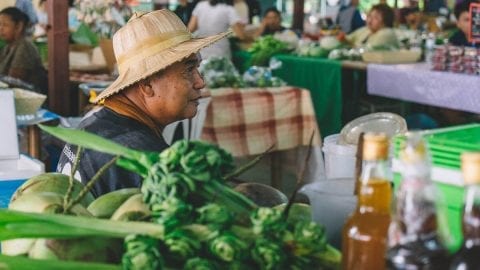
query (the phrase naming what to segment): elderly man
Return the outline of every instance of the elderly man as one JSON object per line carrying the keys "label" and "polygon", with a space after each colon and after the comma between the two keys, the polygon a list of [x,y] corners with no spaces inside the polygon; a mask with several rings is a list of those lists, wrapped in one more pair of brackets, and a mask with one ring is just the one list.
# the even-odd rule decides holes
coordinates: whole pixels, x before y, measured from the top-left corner
{"label": "elderly man", "polygon": [[[193,38],[181,20],[173,13],[167,10],[160,10],[141,15],[134,15],[127,24],[114,34],[113,43],[119,70],[119,77],[97,97],[96,102],[103,101],[103,108],[81,122],[80,128],[114,141],[130,148],[147,151],[161,151],[168,147],[161,135],[163,127],[175,121],[195,116],[201,89],[206,85],[198,70],[199,60],[197,51],[227,36],[227,32],[203,38]],[[141,180],[140,176],[113,165],[102,177],[91,191],[97,196],[122,188],[140,186]],[[88,182],[97,171],[113,157],[96,151],[85,150],[81,155],[78,172],[75,176],[84,183]],[[67,144],[61,155],[57,171],[69,174],[76,155],[76,148]]]}

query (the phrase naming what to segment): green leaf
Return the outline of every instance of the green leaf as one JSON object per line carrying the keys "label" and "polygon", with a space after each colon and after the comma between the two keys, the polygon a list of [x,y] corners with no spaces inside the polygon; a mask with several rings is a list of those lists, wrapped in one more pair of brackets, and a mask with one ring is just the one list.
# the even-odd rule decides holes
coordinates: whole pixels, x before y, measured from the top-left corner
{"label": "green leaf", "polygon": [[[79,146],[89,149],[113,155],[118,155],[122,157],[134,160],[144,161],[149,160],[146,153],[130,149],[112,141],[91,133],[82,130],[65,128],[59,127],[53,127],[49,126],[39,125],[40,128],[46,132],[68,143]],[[141,165],[147,165],[146,163]]]}
{"label": "green leaf", "polygon": [[0,209],[0,240],[6,240],[20,238],[71,238],[88,236],[109,237],[123,238],[130,234],[141,234],[148,235],[155,238],[163,239],[164,235],[164,227],[158,224],[142,222],[129,222],[106,220],[74,216],[28,213],[4,209]]}
{"label": "green leaf", "polygon": [[43,260],[31,259],[19,256],[10,256],[0,255],[0,269],[5,270],[27,270],[38,269],[61,270],[120,270],[123,268],[121,266],[105,264],[95,263],[73,262],[69,261],[49,260]]}

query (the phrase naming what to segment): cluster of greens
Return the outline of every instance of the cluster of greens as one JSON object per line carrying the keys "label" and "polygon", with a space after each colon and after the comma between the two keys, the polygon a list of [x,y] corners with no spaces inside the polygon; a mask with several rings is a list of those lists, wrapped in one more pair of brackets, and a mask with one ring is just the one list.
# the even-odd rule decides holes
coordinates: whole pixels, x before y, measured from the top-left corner
{"label": "cluster of greens", "polygon": [[240,88],[245,86],[245,85],[241,77],[231,61],[229,59],[222,57],[211,57],[211,58],[204,60],[201,64],[199,69],[204,78],[208,88],[212,89],[224,87],[231,87]]}
{"label": "cluster of greens", "polygon": [[140,197],[143,205],[149,209],[148,213],[133,221],[124,221],[60,215],[24,213],[7,210],[0,210],[0,240],[23,238],[55,238],[104,237],[124,239],[124,248],[121,262],[124,270],[186,269],[337,269],[340,261],[340,253],[326,243],[324,228],[309,219],[288,217],[288,209],[258,207],[246,197],[230,188],[226,183],[227,179],[235,174],[232,156],[217,146],[196,141],[180,141],[161,153],[146,153],[128,149],[99,137],[81,131],[47,127],[41,128],[71,143],[121,156],[117,164],[142,175],[144,179],[139,196],[133,195],[125,203]]}
{"label": "cluster of greens", "polygon": [[252,59],[250,64],[260,66],[267,66],[270,59],[273,55],[285,52],[288,50],[288,45],[285,43],[276,39],[271,35],[267,35],[256,40],[248,50],[252,55]]}

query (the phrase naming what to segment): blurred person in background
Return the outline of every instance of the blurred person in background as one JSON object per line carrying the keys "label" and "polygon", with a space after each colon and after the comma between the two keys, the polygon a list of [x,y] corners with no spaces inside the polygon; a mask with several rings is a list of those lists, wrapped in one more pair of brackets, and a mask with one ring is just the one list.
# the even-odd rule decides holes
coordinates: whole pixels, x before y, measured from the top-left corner
{"label": "blurred person in background", "polygon": [[360,47],[364,46],[372,48],[398,48],[400,44],[393,29],[394,18],[394,10],[385,4],[377,4],[372,7],[367,16],[366,26],[358,29],[344,38],[355,47]]}
{"label": "blurred person in background", "polygon": [[470,5],[473,1],[468,0],[459,3],[455,6],[454,10],[454,14],[456,18],[456,23],[457,29],[449,39],[449,43],[456,46],[460,46],[479,47],[479,45],[468,41],[468,38],[471,18],[469,12]]}
{"label": "blurred person in background", "polygon": [[362,17],[358,8],[359,0],[350,0],[350,4],[341,6],[338,14],[336,19],[336,23],[341,27],[342,31],[348,34],[360,28],[361,27],[365,26],[365,22]]}
{"label": "blurred person in background", "polygon": [[247,3],[244,1],[246,0],[234,0],[234,7],[237,13],[240,17],[241,18],[243,23],[246,24],[250,23],[249,22],[249,9]]}
{"label": "blurred person in background", "polygon": [[283,32],[286,28],[281,25],[282,20],[281,15],[281,13],[274,7],[269,7],[264,13],[264,14],[261,25],[260,26],[254,34],[255,37],[263,36],[268,35],[272,35],[278,32]]}
{"label": "blurred person in background", "polygon": [[[231,28],[238,39],[243,40],[247,38],[244,31],[244,24],[241,17],[237,13],[233,6],[233,0],[209,0],[207,1],[202,1],[197,4],[192,13],[192,16],[188,24],[188,30],[195,33],[196,37],[203,37],[226,31]],[[211,46],[205,48],[200,52],[203,59],[207,59],[211,57],[224,57],[231,58],[231,51],[229,41],[228,39],[223,39]]]}
{"label": "blurred person in background", "polygon": [[26,38],[26,29],[29,24],[29,20],[28,16],[16,7],[9,7],[0,11],[0,38],[6,42],[6,46],[0,50],[0,74],[9,76],[20,79],[35,86],[39,92],[46,94],[47,90],[47,76],[46,71],[42,64],[40,56],[38,51],[34,44]]}
{"label": "blurred person in background", "polygon": [[174,11],[175,14],[187,25],[191,17],[195,4],[186,0],[179,0],[178,3],[178,5]]}
{"label": "blurred person in background", "polygon": [[405,29],[417,31],[422,31],[426,30],[426,26],[423,20],[422,12],[420,11],[418,7],[407,7],[409,8],[405,8],[400,11],[402,19],[401,19],[400,23]]}

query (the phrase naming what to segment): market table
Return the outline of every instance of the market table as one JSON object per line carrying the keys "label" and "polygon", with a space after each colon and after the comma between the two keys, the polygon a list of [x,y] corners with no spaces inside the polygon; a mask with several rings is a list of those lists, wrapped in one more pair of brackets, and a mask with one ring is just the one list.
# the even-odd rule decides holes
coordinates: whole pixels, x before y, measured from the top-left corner
{"label": "market table", "polygon": [[417,63],[415,64],[383,65],[375,64],[369,64],[367,68],[368,77],[367,80],[367,89],[369,94],[398,99],[406,101],[470,112],[475,113],[480,113],[480,76],[462,74],[447,72],[431,71],[427,63]]}
{"label": "market table", "polygon": [[[320,149],[321,141],[309,90],[292,87],[280,87],[278,88],[223,88],[211,90],[211,101],[207,109],[202,131],[201,139],[218,145],[237,157],[261,154],[274,144],[274,151],[286,150],[308,145],[312,132],[314,132],[313,146],[316,150]],[[319,163],[318,150],[309,165],[312,175],[317,174],[316,170],[323,174],[323,158]],[[280,183],[280,168],[272,167],[272,185],[278,187]]]}

